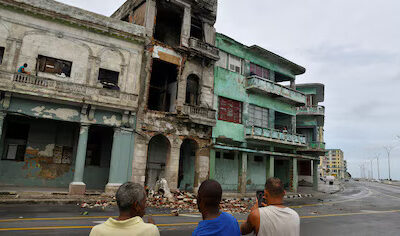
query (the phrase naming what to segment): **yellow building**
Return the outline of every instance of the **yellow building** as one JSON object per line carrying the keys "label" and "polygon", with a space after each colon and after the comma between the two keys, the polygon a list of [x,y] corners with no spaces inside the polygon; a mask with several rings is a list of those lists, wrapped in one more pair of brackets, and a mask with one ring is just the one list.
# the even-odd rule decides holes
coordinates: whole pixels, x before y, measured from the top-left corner
{"label": "yellow building", "polygon": [[344,159],[344,154],[342,150],[338,149],[327,149],[325,155],[325,156],[320,157],[320,163],[319,168],[321,177],[330,176],[334,176],[339,179],[341,179],[345,178],[346,169],[347,169],[346,165],[346,161]]}

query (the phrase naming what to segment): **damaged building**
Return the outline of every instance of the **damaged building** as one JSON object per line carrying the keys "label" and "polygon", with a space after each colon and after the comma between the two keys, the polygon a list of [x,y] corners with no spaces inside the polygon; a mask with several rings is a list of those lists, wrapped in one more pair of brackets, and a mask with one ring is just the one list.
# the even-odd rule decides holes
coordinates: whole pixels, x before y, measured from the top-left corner
{"label": "damaged building", "polygon": [[[325,111],[325,107],[319,104],[324,102],[324,95],[325,85],[318,83],[311,83],[309,84],[297,84],[296,89],[306,94],[306,105],[301,107],[297,107],[297,114],[296,125],[297,133],[301,134],[306,137],[307,147],[299,149],[297,153],[311,156],[316,159],[320,159],[320,157],[325,155],[324,129]],[[299,161],[299,185],[310,186],[314,181],[318,181],[319,176],[318,173],[318,163],[310,160]]]}
{"label": "damaged building", "polygon": [[196,191],[202,181],[208,178],[210,149],[212,128],[215,124],[215,112],[213,108],[214,64],[219,58],[219,51],[215,46],[215,25],[217,9],[217,0],[129,0],[114,13],[112,17],[145,27],[146,36],[146,46],[143,58],[140,88],[139,105],[137,120],[132,180],[145,185],[150,188],[154,187],[158,179],[165,178],[171,190],[179,189],[189,191]]}
{"label": "damaged building", "polygon": [[[297,127],[297,108],[306,105],[307,99],[306,94],[296,89],[296,76],[306,73],[304,68],[282,57],[257,46],[246,46],[222,34],[216,34],[216,45],[220,50],[220,59],[215,65],[214,108],[217,112],[217,120],[212,136],[213,146],[210,156],[210,177],[219,181],[225,191],[238,192],[242,194],[262,189],[268,177],[277,177],[281,179],[288,191],[297,192],[299,176],[299,169],[306,172],[303,167],[303,163],[314,163],[315,167],[320,159],[311,154],[298,151],[306,149],[311,144]],[[313,183],[317,187],[317,180]]]}
{"label": "damaged building", "polygon": [[[142,26],[125,22],[93,13],[50,0],[44,1],[14,0],[0,0],[0,177],[0,185],[4,186],[69,188],[70,194],[83,194],[87,190],[113,191],[122,183],[131,179],[135,124],[139,98],[140,76],[146,29]],[[19,68],[26,63],[25,73],[18,73]]]}

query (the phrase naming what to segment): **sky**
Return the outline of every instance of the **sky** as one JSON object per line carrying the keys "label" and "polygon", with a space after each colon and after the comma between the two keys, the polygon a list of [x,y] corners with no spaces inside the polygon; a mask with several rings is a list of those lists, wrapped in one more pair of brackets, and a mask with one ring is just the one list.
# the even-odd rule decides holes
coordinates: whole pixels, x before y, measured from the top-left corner
{"label": "sky", "polygon": [[[388,159],[383,147],[389,145],[396,146],[391,153],[391,178],[400,180],[400,142],[395,137],[400,134],[400,16],[400,2],[396,0],[295,0],[218,0],[218,14],[216,26],[217,32],[225,34],[246,45],[256,44],[305,67],[307,72],[297,78],[296,83],[325,83],[325,101],[322,105],[326,106],[325,131],[325,141],[328,148],[339,148],[343,150],[348,164],[349,172],[356,177],[360,177],[360,165],[367,162],[370,170],[370,160],[380,155],[380,178],[388,178]],[[104,1],[94,0],[60,0],[62,2],[94,12],[110,16],[125,0]],[[377,161],[373,160],[373,174],[377,179]]]}

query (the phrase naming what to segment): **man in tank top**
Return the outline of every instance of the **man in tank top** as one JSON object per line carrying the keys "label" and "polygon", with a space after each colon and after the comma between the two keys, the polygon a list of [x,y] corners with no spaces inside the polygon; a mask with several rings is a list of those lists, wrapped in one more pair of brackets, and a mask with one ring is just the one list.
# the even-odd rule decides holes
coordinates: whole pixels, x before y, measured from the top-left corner
{"label": "man in tank top", "polygon": [[260,208],[258,206],[258,202],[254,205],[246,222],[241,225],[241,231],[242,235],[246,235],[252,233],[259,236],[300,236],[300,219],[298,214],[293,210],[283,205],[283,199],[285,192],[282,181],[277,178],[270,178],[266,181],[264,195],[267,204],[262,204],[265,206]]}

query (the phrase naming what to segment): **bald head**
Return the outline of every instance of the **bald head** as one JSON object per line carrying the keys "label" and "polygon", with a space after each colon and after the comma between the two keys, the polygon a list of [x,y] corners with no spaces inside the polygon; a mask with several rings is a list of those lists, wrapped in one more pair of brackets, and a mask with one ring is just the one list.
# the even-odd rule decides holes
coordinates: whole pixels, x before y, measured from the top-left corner
{"label": "bald head", "polygon": [[265,190],[272,196],[270,197],[277,198],[282,197],[285,195],[284,186],[282,182],[279,178],[268,178],[265,185]]}
{"label": "bald head", "polygon": [[211,211],[219,211],[219,207],[222,197],[222,190],[221,186],[217,181],[213,180],[205,180],[200,186],[198,192],[198,202],[199,208],[203,207]]}

